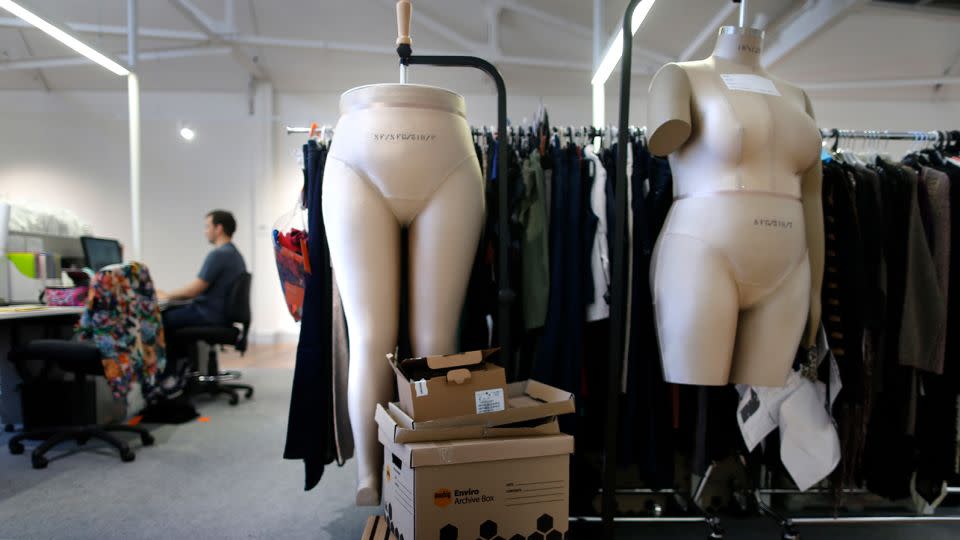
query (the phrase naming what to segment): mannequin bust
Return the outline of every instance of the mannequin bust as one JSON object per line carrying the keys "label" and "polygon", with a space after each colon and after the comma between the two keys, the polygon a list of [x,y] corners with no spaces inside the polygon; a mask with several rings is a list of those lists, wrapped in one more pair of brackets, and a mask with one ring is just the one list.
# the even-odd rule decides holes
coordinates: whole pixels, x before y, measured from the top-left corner
{"label": "mannequin bust", "polygon": [[396,348],[400,305],[400,227],[409,227],[409,324],[414,355],[455,353],[458,324],[473,261],[484,221],[484,185],[461,95],[440,88],[408,84],[381,84],[355,88],[342,95],[336,137],[326,162],[322,194],[322,210],[334,273],[338,282],[348,326],[350,349],[348,404],[358,466],[357,505],[379,505],[382,457],[374,416],[376,403],[386,403],[394,396],[395,379],[385,357]]}
{"label": "mannequin bust", "polygon": [[760,63],[764,32],[753,29],[722,27],[712,56],[700,61],[672,63],[661,68],[651,82],[648,107],[649,149],[656,155],[668,155],[674,177],[675,200],[653,253],[651,280],[665,380],[673,383],[707,385],[735,383],[763,386],[783,386],[799,345],[814,346],[819,325],[824,249],[821,191],[820,137],[809,100],[801,90],[766,73]]}

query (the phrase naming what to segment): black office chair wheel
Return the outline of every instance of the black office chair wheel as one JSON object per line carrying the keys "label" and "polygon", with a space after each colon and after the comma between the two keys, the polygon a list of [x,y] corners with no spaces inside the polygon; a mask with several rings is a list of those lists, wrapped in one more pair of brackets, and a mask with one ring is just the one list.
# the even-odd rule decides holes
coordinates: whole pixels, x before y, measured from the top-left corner
{"label": "black office chair wheel", "polygon": [[232,393],[230,394],[229,395],[229,404],[232,406],[237,406],[239,402],[239,398],[237,394],[236,393]]}
{"label": "black office chair wheel", "polygon": [[24,445],[19,442],[10,441],[8,445],[9,450],[11,454],[15,455],[19,455],[24,453],[25,449]]}
{"label": "black office chair wheel", "polygon": [[130,462],[134,461],[136,456],[134,452],[128,448],[120,449],[120,457],[123,462]]}
{"label": "black office chair wheel", "polygon": [[253,388],[249,388],[245,391],[245,395],[246,399],[251,399],[254,393],[254,389]]}
{"label": "black office chair wheel", "polygon": [[140,434],[142,446],[152,446],[155,442],[155,438],[149,433],[142,433]]}
{"label": "black office chair wheel", "polygon": [[11,433],[15,430],[15,426],[12,424],[6,424],[4,430],[5,428],[5,432],[10,433]]}
{"label": "black office chair wheel", "polygon": [[78,446],[82,446],[86,444],[89,441],[90,437],[89,435],[80,435],[76,438],[76,442]]}
{"label": "black office chair wheel", "polygon": [[44,457],[39,455],[31,455],[32,467],[35,469],[45,469],[50,462]]}

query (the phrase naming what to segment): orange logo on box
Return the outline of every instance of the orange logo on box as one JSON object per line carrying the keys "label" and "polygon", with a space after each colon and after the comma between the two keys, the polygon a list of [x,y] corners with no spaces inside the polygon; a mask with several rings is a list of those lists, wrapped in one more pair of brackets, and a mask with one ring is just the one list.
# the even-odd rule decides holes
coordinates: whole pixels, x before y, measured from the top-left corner
{"label": "orange logo on box", "polygon": [[441,488],[436,491],[434,495],[434,504],[441,508],[448,506],[452,502],[453,498],[452,493],[449,489]]}

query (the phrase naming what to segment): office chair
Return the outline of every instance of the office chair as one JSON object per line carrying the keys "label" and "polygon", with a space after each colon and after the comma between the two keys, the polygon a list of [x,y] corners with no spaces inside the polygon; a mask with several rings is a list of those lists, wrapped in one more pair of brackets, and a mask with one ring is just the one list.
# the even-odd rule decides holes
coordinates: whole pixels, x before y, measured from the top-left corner
{"label": "office chair", "polygon": [[[73,374],[75,388],[74,399],[84,400],[86,375],[105,376],[99,349],[93,343],[64,340],[42,339],[32,341],[12,352],[10,358],[17,364],[18,370],[26,383],[44,376],[54,365]],[[151,446],[155,439],[144,427],[121,424],[90,424],[53,427],[29,428],[25,431],[12,437],[8,443],[9,451],[15,455],[21,454],[26,450],[21,441],[28,439],[45,439],[42,443],[32,451],[31,460],[34,469],[45,469],[50,461],[44,455],[55,446],[64,441],[75,440],[81,446],[92,438],[104,441],[117,449],[123,462],[131,462],[136,456],[127,443],[113,436],[111,432],[126,432],[139,434],[143,446]],[[41,360],[44,364],[40,377],[30,377],[24,365],[25,360]],[[82,414],[83,407],[73,402],[70,409],[75,423]]]}
{"label": "office chair", "polygon": [[212,395],[228,394],[230,405],[237,405],[239,401],[238,390],[243,390],[247,399],[253,397],[254,389],[249,385],[226,382],[238,379],[242,376],[238,371],[220,371],[218,365],[218,346],[221,350],[226,346],[231,346],[243,355],[246,351],[251,319],[250,298],[252,274],[245,272],[236,281],[231,288],[226,305],[226,313],[230,326],[203,326],[185,327],[172,332],[168,339],[184,342],[204,342],[209,346],[207,371],[205,375],[195,371],[191,374],[192,382],[196,384],[195,391]]}

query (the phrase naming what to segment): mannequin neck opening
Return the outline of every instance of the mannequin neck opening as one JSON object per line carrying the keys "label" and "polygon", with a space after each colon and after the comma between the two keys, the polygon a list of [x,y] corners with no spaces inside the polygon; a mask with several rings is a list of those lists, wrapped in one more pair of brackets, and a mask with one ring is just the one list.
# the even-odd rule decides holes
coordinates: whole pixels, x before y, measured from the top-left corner
{"label": "mannequin neck opening", "polygon": [[763,48],[764,31],[758,29],[729,26],[725,26],[720,29],[716,45],[711,57],[722,59],[739,64],[752,67],[760,67]]}

